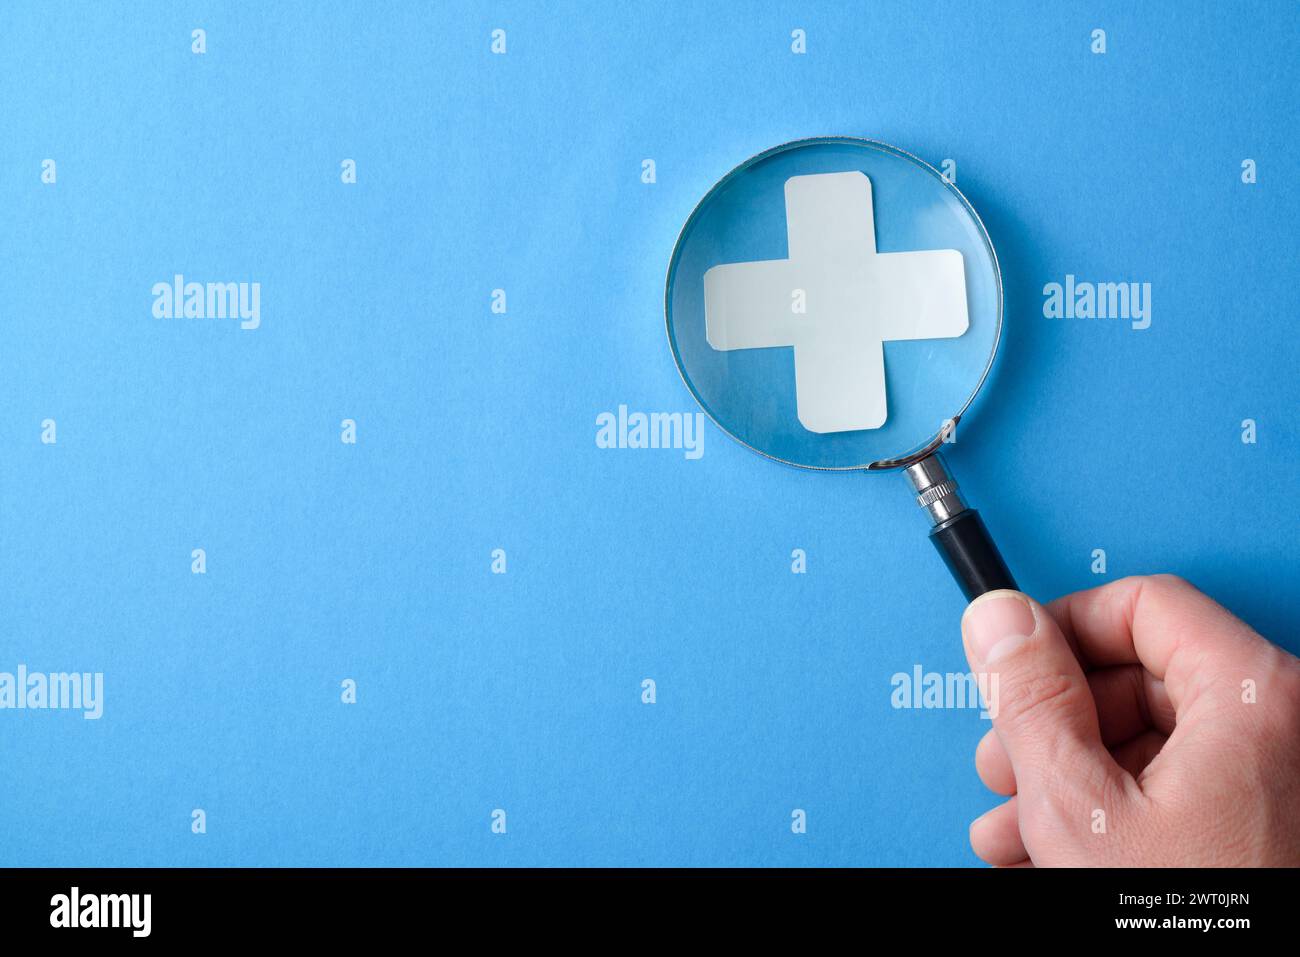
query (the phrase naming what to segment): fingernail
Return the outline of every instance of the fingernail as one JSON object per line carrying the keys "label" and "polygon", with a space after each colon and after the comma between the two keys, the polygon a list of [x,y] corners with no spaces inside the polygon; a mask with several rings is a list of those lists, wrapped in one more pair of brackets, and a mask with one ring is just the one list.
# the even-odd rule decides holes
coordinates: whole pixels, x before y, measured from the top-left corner
{"label": "fingernail", "polygon": [[963,617],[962,628],[969,652],[978,664],[986,665],[995,662],[1026,641],[1035,632],[1035,618],[1031,607],[1022,595],[1014,592],[999,592],[978,598],[968,607]]}

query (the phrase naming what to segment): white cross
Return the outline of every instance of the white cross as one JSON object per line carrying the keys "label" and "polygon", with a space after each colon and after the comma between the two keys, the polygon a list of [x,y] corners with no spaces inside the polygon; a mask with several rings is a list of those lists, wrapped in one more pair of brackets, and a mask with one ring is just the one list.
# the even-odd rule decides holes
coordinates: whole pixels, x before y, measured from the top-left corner
{"label": "white cross", "polygon": [[876,253],[871,182],[862,172],[793,176],[784,183],[789,259],[716,265],[704,274],[706,336],[716,350],[785,347],[794,348],[797,412],[800,423],[811,432],[824,433],[880,428],[887,418],[883,341],[957,337],[969,328],[962,254],[955,250]]}

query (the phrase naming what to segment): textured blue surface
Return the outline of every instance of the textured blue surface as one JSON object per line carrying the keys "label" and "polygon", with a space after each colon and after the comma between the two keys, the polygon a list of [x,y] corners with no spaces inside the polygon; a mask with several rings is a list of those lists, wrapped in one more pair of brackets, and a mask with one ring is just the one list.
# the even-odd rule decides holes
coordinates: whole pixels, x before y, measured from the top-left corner
{"label": "textured blue surface", "polygon": [[[663,275],[677,231],[704,191],[737,162],[783,140],[817,134],[869,135],[957,168],[957,182],[984,218],[1002,261],[1008,308],[1000,362],[949,458],[1027,590],[1044,598],[1133,572],[1181,572],[1292,651],[1300,648],[1300,563],[1294,546],[1298,389],[1296,5],[958,4],[565,5],[5,4],[0,10],[0,528],[0,670],[103,671],[104,716],[96,722],[62,711],[0,711],[0,864],[973,864],[966,825],[995,801],[975,778],[972,751],[987,723],[970,710],[894,710],[894,672],[964,670],[957,625],[962,604],[899,477],[807,473],[765,462],[708,426],[704,452],[597,448],[595,417],[606,410],[695,411],[664,343]],[[153,318],[150,288],[179,272],[201,281],[260,281],[262,324]],[[1044,318],[1042,288],[1065,278],[1152,283],[1152,323]],[[358,681],[358,703],[340,704],[342,679]],[[507,30],[507,54],[489,52],[492,29]],[[193,548],[207,550],[207,574],[190,574]],[[807,574],[790,574],[793,548],[807,550]],[[340,442],[342,419],[356,419],[357,445]],[[358,183],[340,182],[342,159],[357,160]],[[494,548],[508,552],[508,574],[490,572]],[[207,53],[190,52],[193,28],[207,29]],[[191,834],[192,809],[207,811],[207,834]],[[1107,53],[1089,52],[1093,29],[1107,30]],[[642,679],[657,681],[657,704],[641,703]],[[808,53],[791,53],[793,29],[807,30]],[[1106,549],[1108,573],[1091,573],[1093,549]],[[807,811],[808,833],[790,832],[794,808]],[[495,288],[508,292],[507,315],[489,309]],[[43,159],[57,160],[57,183],[40,182]],[[57,420],[57,444],[40,442],[44,419]],[[1258,183],[1240,181],[1245,158],[1257,161]],[[1257,421],[1258,443],[1240,441],[1245,418]],[[507,834],[489,828],[496,808],[508,811]],[[656,160],[657,182],[641,182],[643,159]]]}

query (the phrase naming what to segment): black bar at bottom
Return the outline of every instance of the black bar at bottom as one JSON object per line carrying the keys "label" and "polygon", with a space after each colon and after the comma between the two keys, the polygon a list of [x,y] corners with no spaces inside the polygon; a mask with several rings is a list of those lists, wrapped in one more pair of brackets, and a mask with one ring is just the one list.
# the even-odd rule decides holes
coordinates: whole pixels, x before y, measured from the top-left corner
{"label": "black bar at bottom", "polygon": [[[322,941],[331,952],[345,942],[401,941],[421,932],[430,940],[494,943],[516,934],[535,944],[595,938],[636,953],[648,944],[722,937],[732,944],[752,938],[768,944],[784,930],[807,950],[811,938],[850,932],[863,942],[907,938],[921,954],[948,940],[984,948],[1110,934],[1179,942],[1192,932],[1230,947],[1258,930],[1279,941],[1293,925],[1295,871],[1115,870],[1036,871],[1032,870],[514,870],[143,869],[121,870],[0,870],[0,932],[7,946],[32,936],[80,948],[140,941],[226,943]],[[116,918],[118,927],[85,927],[90,897],[96,898],[94,923]],[[145,894],[149,895],[147,936],[141,930]],[[78,903],[78,928],[69,920],[73,895]]]}

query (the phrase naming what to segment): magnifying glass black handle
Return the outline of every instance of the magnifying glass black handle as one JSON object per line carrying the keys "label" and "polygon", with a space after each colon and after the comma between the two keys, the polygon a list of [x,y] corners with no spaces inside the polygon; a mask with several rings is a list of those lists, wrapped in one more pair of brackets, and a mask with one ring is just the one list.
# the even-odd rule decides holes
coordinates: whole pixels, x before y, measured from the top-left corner
{"label": "magnifying glass black handle", "polygon": [[930,533],[930,539],[969,601],[987,592],[1000,589],[1019,589],[978,512],[974,509],[967,508],[933,528]]}
{"label": "magnifying glass black handle", "polygon": [[957,485],[936,453],[904,469],[916,492],[918,504],[926,510],[935,524],[930,533],[931,540],[968,601],[990,591],[1001,589],[1019,589],[978,512],[966,506]]}

